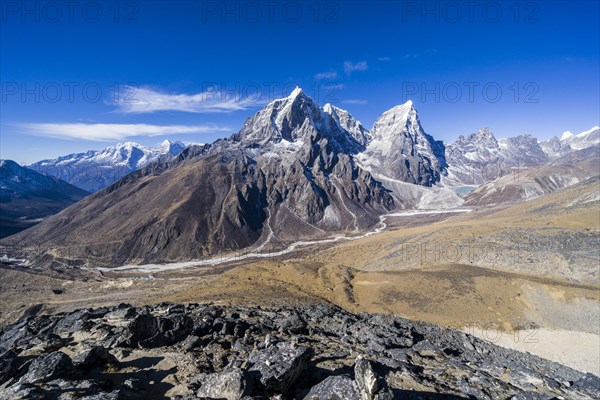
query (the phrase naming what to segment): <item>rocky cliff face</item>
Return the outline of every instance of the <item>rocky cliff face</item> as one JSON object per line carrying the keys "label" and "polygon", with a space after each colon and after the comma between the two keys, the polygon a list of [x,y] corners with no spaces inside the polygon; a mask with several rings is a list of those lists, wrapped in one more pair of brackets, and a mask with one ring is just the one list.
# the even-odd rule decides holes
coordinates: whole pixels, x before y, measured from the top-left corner
{"label": "rocky cliff face", "polygon": [[371,139],[362,153],[357,156],[361,166],[366,169],[400,181],[427,186],[431,186],[439,182],[446,169],[445,150],[443,142],[435,140],[422,129],[417,113],[410,100],[385,112],[378,118],[370,132]]}
{"label": "rocky cliff face", "polygon": [[343,129],[350,133],[353,137],[360,145],[365,146],[373,139],[369,131],[347,111],[339,108],[328,103],[323,107],[323,111],[330,115],[342,130]]}
{"label": "rocky cliff face", "polygon": [[526,134],[525,134],[505,139],[500,139],[498,143],[502,151],[503,158],[507,164],[512,165],[528,165],[526,166],[541,165],[548,162],[548,157],[543,150],[534,136]]}
{"label": "rocky cliff face", "polygon": [[549,159],[535,137],[528,135],[522,135],[505,139],[497,140],[489,129],[483,128],[478,131],[467,136],[460,136],[453,144],[446,146],[446,157],[448,164],[448,174],[443,181],[450,186],[471,185],[479,185],[487,183],[511,173],[516,168],[536,167],[547,163]]}
{"label": "rocky cliff face", "polygon": [[549,158],[554,158],[559,157],[573,151],[569,144],[565,142],[561,142],[561,140],[555,136],[550,139],[546,141],[540,142],[540,146],[544,152],[548,155]]}
{"label": "rocky cliff face", "polygon": [[461,399],[465,398],[490,399],[597,399],[600,395],[600,379],[531,355],[502,348],[460,332],[390,316],[348,313],[336,308],[320,305],[274,310],[198,305],[165,304],[137,308],[122,304],[116,307],[80,310],[69,314],[27,317],[0,332],[0,400],[65,398],[94,399],[264,399],[280,398],[314,400],[412,399],[427,398]]}

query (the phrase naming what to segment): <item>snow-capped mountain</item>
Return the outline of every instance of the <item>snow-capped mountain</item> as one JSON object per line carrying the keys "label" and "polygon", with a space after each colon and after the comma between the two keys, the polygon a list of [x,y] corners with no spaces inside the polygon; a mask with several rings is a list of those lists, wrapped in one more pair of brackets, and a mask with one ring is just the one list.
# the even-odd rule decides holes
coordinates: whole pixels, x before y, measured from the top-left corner
{"label": "snow-capped mountain", "polygon": [[470,185],[475,185],[484,183],[486,174],[495,173],[496,169],[489,171],[485,169],[493,168],[495,163],[499,163],[502,159],[502,151],[498,142],[491,131],[487,128],[482,128],[478,131],[467,136],[460,135],[455,142],[446,147],[446,160],[448,164],[448,175],[444,179],[444,183],[451,186]]}
{"label": "snow-capped mountain", "polygon": [[166,140],[157,147],[147,147],[134,142],[121,143],[101,150],[91,150],[84,153],[71,154],[54,159],[42,160],[27,167],[44,174],[56,177],[87,191],[94,192],[110,185],[122,177],[132,172],[157,161],[165,161],[179,154],[186,147],[183,143]]}
{"label": "snow-capped mountain", "polygon": [[[284,248],[289,242],[330,238],[336,235],[363,232],[377,225],[383,215],[399,208],[452,208],[465,202],[448,186],[461,186],[472,176],[466,169],[476,163],[485,166],[497,161],[504,168],[526,162],[541,163],[548,159],[535,138],[525,135],[498,141],[489,130],[483,129],[447,147],[424,132],[415,109],[410,101],[388,110],[377,119],[369,132],[346,111],[330,105],[321,108],[297,87],[289,96],[275,100],[246,120],[240,131],[227,138],[202,146],[190,146],[166,163],[152,163],[128,175],[109,187],[86,198],[31,229],[2,242],[11,245],[40,245],[49,250],[44,262],[56,256],[58,249],[69,246],[85,260],[88,253],[105,254],[104,259],[94,260],[105,265],[191,260],[239,250],[257,252]],[[108,159],[119,160],[133,169],[147,154],[133,145],[105,152]],[[554,188],[569,184],[569,175],[552,184],[558,175],[551,174],[543,187]]]}
{"label": "snow-capped mountain", "polygon": [[0,160],[0,238],[13,234],[34,225],[50,215],[54,214],[88,195],[89,193],[54,177],[46,176],[27,168],[23,167],[11,160]]}
{"label": "snow-capped mountain", "polygon": [[467,136],[461,136],[453,143],[446,147],[446,158],[448,165],[448,174],[443,180],[444,184],[450,186],[459,186],[463,185],[472,186],[483,184],[494,180],[510,173],[515,168],[524,168],[542,165],[548,162],[548,158],[535,137],[526,134],[504,139],[497,140],[488,128],[483,128],[478,131]]}
{"label": "snow-capped mountain", "polygon": [[318,139],[327,137],[329,144],[339,146],[338,150],[351,153],[359,150],[359,144],[348,132],[339,126],[333,118],[323,110],[309,97],[301,89],[297,86],[288,97],[275,100],[246,121],[242,129],[231,138],[245,147],[259,147],[263,149],[274,144],[279,144],[286,146],[292,143],[299,143],[308,139]]}
{"label": "snow-capped mountain", "polygon": [[594,127],[576,135],[568,131],[563,133],[559,139],[556,135],[548,140],[540,143],[540,145],[549,158],[556,158],[576,150],[580,150],[591,147],[600,143],[600,127],[594,125]]}
{"label": "snow-capped mountain", "polygon": [[443,142],[435,140],[422,129],[417,113],[411,100],[384,112],[375,122],[370,132],[371,139],[362,153],[357,156],[361,166],[368,170],[400,181],[427,186],[431,186],[439,182],[446,166]]}
{"label": "snow-capped mountain", "polygon": [[501,149],[506,164],[513,166],[531,166],[540,165],[548,162],[548,157],[540,146],[537,140],[534,136],[527,134],[523,134],[518,136],[498,140],[498,143]]}
{"label": "snow-capped mountain", "polygon": [[343,129],[350,133],[359,144],[366,146],[371,141],[372,137],[367,129],[347,111],[327,103],[323,107],[323,111],[330,115],[341,129]]}
{"label": "snow-capped mountain", "polygon": [[[105,252],[107,265],[137,262],[198,259],[213,254],[247,248],[257,251],[304,238],[323,238],[342,232],[360,232],[378,223],[381,216],[396,207],[391,192],[355,163],[354,155],[364,147],[330,115],[298,88],[287,97],[273,101],[247,120],[241,130],[227,139],[220,139],[199,149],[189,147],[168,164],[152,164],[133,173],[64,211],[61,219],[50,218],[32,230],[12,238],[11,242],[22,244],[38,242],[49,248],[64,246],[68,243],[90,243],[88,251],[94,251],[95,244],[111,242],[110,252]],[[83,259],[86,246],[81,246]]]}
{"label": "snow-capped mountain", "polygon": [[540,142],[540,146],[549,158],[556,158],[566,154],[572,152],[573,150],[568,143],[561,141],[556,135],[550,139],[546,141]]}
{"label": "snow-capped mountain", "polygon": [[564,133],[561,138],[561,142],[569,145],[572,149],[577,150],[581,150],[595,145],[600,143],[600,127],[596,126],[590,129],[575,135],[568,131]]}

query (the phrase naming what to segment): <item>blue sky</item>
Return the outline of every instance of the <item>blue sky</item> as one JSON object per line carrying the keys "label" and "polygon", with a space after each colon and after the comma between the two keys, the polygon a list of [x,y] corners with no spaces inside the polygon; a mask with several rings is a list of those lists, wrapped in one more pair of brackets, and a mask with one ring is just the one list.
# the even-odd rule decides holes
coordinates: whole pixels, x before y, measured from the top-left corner
{"label": "blue sky", "polygon": [[569,130],[578,133],[600,123],[600,9],[598,1],[481,2],[409,1],[275,1],[269,2],[212,1],[28,2],[2,1],[0,11],[1,157],[27,163],[72,152],[100,148],[128,139],[153,146],[166,138],[188,142],[209,142],[237,131],[246,119],[271,99],[287,95],[297,84],[321,104],[330,102],[349,111],[369,128],[383,111],[412,98],[426,132],[448,142],[488,125],[498,138],[529,132],[542,140]]}

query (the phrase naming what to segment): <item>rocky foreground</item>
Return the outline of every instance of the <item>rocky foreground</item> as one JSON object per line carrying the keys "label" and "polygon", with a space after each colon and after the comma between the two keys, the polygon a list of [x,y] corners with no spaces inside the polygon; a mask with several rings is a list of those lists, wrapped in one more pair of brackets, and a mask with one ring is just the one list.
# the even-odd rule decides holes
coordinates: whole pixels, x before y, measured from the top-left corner
{"label": "rocky foreground", "polygon": [[27,317],[0,332],[0,399],[277,399],[318,399],[322,400],[385,399],[600,399],[600,378],[531,355],[501,348],[462,333],[426,324],[384,315],[351,314],[336,308],[320,305],[274,310],[238,308],[209,305],[164,304],[138,308],[123,304],[112,308],[86,309],[67,314]]}

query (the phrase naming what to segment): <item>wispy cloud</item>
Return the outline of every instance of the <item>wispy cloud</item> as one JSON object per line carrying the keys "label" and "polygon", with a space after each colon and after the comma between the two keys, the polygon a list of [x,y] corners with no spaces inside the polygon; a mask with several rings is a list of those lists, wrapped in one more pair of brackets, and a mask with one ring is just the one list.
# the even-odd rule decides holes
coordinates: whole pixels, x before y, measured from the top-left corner
{"label": "wispy cloud", "polygon": [[89,123],[28,123],[19,125],[22,133],[31,135],[55,138],[60,139],[72,139],[96,141],[120,141],[128,138],[139,137],[149,137],[167,135],[218,133],[230,132],[229,128],[212,125],[160,125],[138,124],[101,124],[97,123],[93,124]]}
{"label": "wispy cloud", "polygon": [[406,60],[409,59],[416,59],[426,55],[427,55],[438,52],[437,51],[437,49],[433,48],[431,49],[429,49],[422,52],[416,53],[409,53],[405,54],[402,58]]}
{"label": "wispy cloud", "polygon": [[338,75],[336,71],[332,71],[328,72],[323,72],[315,74],[315,79],[319,80],[326,79],[335,79],[339,76]]}
{"label": "wispy cloud", "polygon": [[122,92],[127,94],[121,97],[116,104],[119,111],[126,113],[151,113],[159,111],[177,111],[195,113],[220,113],[244,110],[252,106],[260,104],[256,98],[242,98],[238,95],[226,94],[216,90],[206,91],[193,94],[187,94],[167,93],[159,91],[146,87],[125,87]]}
{"label": "wispy cloud", "polygon": [[327,83],[323,85],[322,88],[326,90],[341,90],[344,88],[344,84],[338,83]]}
{"label": "wispy cloud", "polygon": [[379,56],[378,61],[386,62],[384,61],[390,61],[391,59],[391,57],[387,56],[385,57],[380,57]]}
{"label": "wispy cloud", "polygon": [[354,71],[366,71],[368,68],[368,63],[365,61],[361,61],[354,63],[350,61],[346,61],[345,63],[344,61],[344,71],[347,75],[351,75]]}
{"label": "wispy cloud", "polygon": [[351,104],[362,105],[367,104],[367,100],[357,99],[346,99],[348,100],[343,100],[342,103],[347,104]]}

